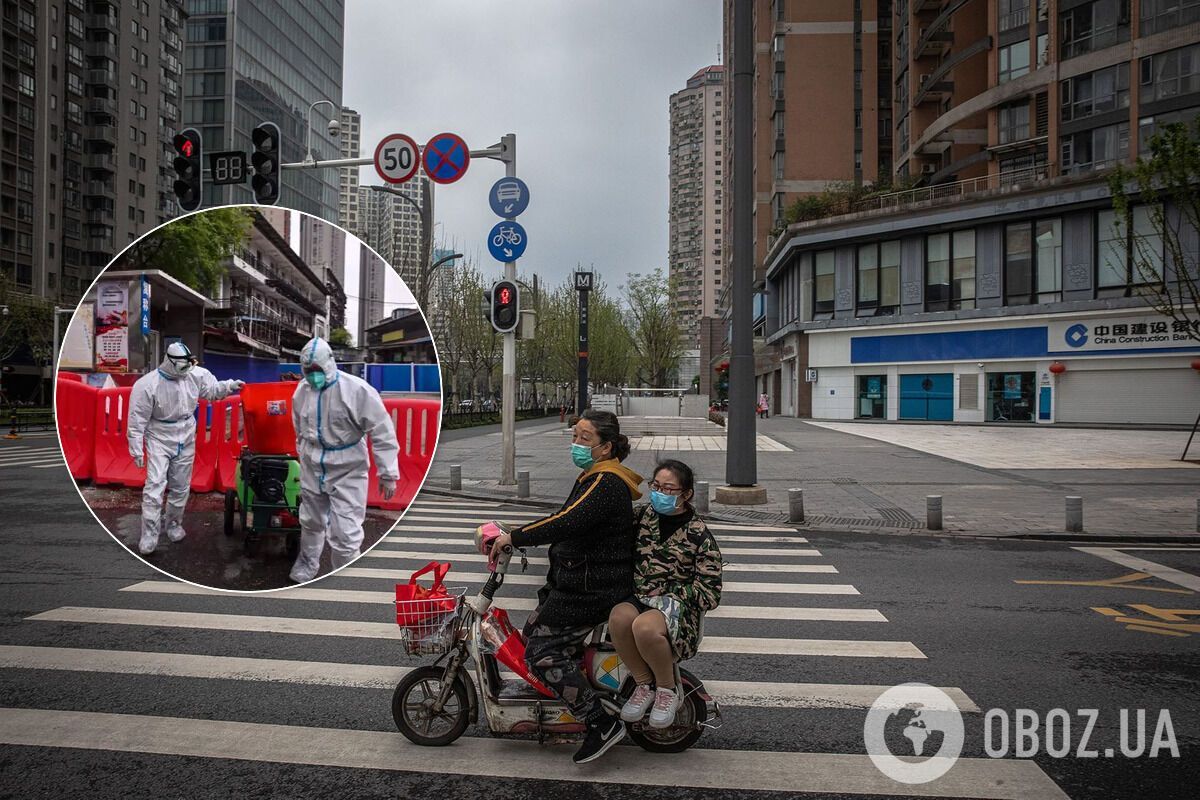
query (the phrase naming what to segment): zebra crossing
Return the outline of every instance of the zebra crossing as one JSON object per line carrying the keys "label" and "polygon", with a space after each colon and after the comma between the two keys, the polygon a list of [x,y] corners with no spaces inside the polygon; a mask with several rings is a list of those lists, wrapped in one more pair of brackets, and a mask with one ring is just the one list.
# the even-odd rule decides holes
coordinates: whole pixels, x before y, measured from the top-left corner
{"label": "zebra crossing", "polygon": [[[940,780],[916,788],[893,783],[861,752],[821,753],[821,733],[809,729],[803,714],[817,709],[851,715],[861,730],[862,714],[889,686],[920,678],[928,656],[917,643],[888,636],[889,619],[852,585],[822,553],[789,527],[710,523],[727,563],[721,606],[708,615],[701,650],[689,665],[725,709],[725,725],[683,755],[657,756],[624,746],[591,769],[576,769],[563,749],[489,737],[479,726],[450,748],[417,748],[385,725],[391,688],[411,669],[433,661],[403,655],[392,610],[393,586],[432,559],[454,564],[446,583],[475,590],[487,579],[485,559],[474,552],[470,538],[476,525],[493,518],[519,523],[542,515],[526,507],[432,497],[419,499],[391,533],[361,559],[336,574],[309,585],[247,595],[160,579],[131,581],[103,593],[93,604],[66,604],[29,614],[18,624],[26,642],[0,645],[0,673],[32,671],[39,675],[101,676],[139,696],[158,684],[190,687],[190,694],[159,708],[114,714],[112,708],[0,708],[0,743],[258,762],[493,777],[741,790],[939,797],[1066,797],[1033,761],[963,758]],[[267,713],[232,715],[214,700],[206,704],[209,686],[253,698],[255,688],[272,684],[303,690],[316,706],[302,724]],[[533,590],[544,580],[545,556],[531,553],[528,573],[517,562],[496,599],[519,626],[534,605]],[[786,736],[764,748],[761,731],[748,730],[762,714],[786,714]],[[341,723],[348,690],[375,714],[352,729]],[[872,682],[819,682],[836,664],[852,664]],[[964,714],[979,714],[979,706],[961,687],[942,686]]]}
{"label": "zebra crossing", "polygon": [[0,470],[11,468],[16,469],[38,469],[65,468],[65,462],[54,431],[44,432],[22,433],[20,440],[0,440]]}

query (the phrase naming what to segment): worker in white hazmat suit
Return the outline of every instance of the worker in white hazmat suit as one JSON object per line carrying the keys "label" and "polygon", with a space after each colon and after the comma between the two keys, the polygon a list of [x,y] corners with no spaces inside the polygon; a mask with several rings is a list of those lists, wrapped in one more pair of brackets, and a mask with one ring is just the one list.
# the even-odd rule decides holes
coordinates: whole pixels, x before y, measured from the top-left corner
{"label": "worker in white hazmat suit", "polygon": [[294,393],[292,412],[301,467],[300,550],[289,576],[299,584],[313,579],[319,570],[320,557],[327,539],[330,545],[332,566],[335,570],[358,558],[364,535],[362,526],[366,512],[370,461],[366,438],[370,437],[382,496],[389,499],[394,495],[398,473],[399,448],[393,423],[378,392],[366,381],[338,370],[329,344],[321,338],[313,338],[301,351],[300,364],[304,376]]}
{"label": "worker in white hazmat suit", "polygon": [[129,453],[139,468],[146,467],[142,506],[142,523],[139,552],[144,555],[152,553],[158,545],[161,529],[164,490],[167,495],[166,532],[171,542],[178,542],[186,536],[181,523],[189,495],[195,452],[196,423],[195,416],[199,397],[213,402],[239,391],[244,384],[241,380],[217,381],[211,372],[196,365],[196,359],[183,342],[172,342],[159,368],[138,379],[131,390],[127,429]]}

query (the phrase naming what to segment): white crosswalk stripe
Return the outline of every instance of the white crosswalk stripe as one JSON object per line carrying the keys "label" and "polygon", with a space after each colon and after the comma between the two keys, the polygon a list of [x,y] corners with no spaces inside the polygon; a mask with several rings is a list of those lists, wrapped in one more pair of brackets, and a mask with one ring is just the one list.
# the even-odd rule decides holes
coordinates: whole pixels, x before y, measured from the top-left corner
{"label": "white crosswalk stripe", "polygon": [[[751,582],[743,582],[723,580],[722,596],[733,593],[798,594],[833,594],[856,595],[860,593],[853,586],[844,584]],[[386,569],[359,567],[352,565],[337,572],[337,577],[371,578],[395,581],[406,581],[411,570],[398,568]],[[506,576],[505,584],[540,586],[545,582],[544,575],[514,573]],[[473,573],[453,572],[450,577],[451,585],[460,585],[464,583],[483,583],[487,578],[487,573]]]}
{"label": "white crosswalk stripe", "polygon": [[[42,644],[0,645],[0,669],[125,676],[141,689],[164,679],[230,682],[248,687],[266,683],[379,692],[382,698],[415,666],[433,661],[403,656],[392,609],[394,587],[430,559],[454,563],[446,584],[475,591],[487,578],[485,557],[475,552],[470,538],[476,524],[494,517],[521,522],[545,513],[472,501],[423,498],[395,530],[360,561],[315,584],[250,594],[218,591],[170,580],[143,580],[119,587],[111,602],[60,606],[29,615],[23,624],[75,632],[53,647]],[[619,769],[579,770],[557,749],[492,738],[475,728],[451,748],[420,749],[393,732],[273,724],[277,720],[226,722],[222,708],[204,706],[199,687],[195,707],[171,716],[32,708],[0,708],[0,743],[325,766],[515,778],[672,786],[683,788],[938,797],[1065,797],[1032,760],[961,759],[945,777],[917,788],[892,783],[863,754],[796,752],[794,740],[768,750],[704,749],[706,738],[686,753],[652,759],[635,747],[620,747]],[[792,528],[730,524],[716,534],[728,561],[720,606],[711,612],[696,667],[710,693],[726,708],[775,709],[768,713],[797,714],[808,708],[859,715],[893,684],[920,678],[928,657],[916,643],[889,637],[889,618],[866,604],[855,585],[838,582],[828,547],[814,548]],[[531,589],[545,582],[546,551],[537,547],[529,572],[509,574],[496,600],[518,624],[536,605]],[[883,679],[858,683],[807,683],[770,680],[798,658],[807,659],[804,676],[819,677],[819,664],[850,663]],[[222,641],[232,635],[260,637],[262,653],[205,652],[189,644],[172,653],[171,641]],[[334,643],[347,663],[313,659],[314,641]],[[979,713],[979,706],[959,687],[942,687],[964,713]],[[396,647],[396,665],[376,653],[357,664],[352,654],[362,647]],[[85,646],[92,629],[104,632],[103,650]],[[179,634],[138,636],[138,629]]]}
{"label": "white crosswalk stripe", "polygon": [[[578,781],[718,789],[775,791],[792,795],[803,792],[904,795],[909,788],[884,777],[866,755],[699,749],[665,758],[630,749],[621,753],[622,769],[580,770],[561,754],[532,742],[466,737],[450,748],[421,748],[407,745],[397,733],[171,717],[76,711],[0,708],[0,742],[18,745],[184,755],[203,758],[429,773],[440,775],[503,777],[534,775],[541,780]],[[1067,798],[1033,760],[965,759],[939,780],[919,787],[919,794],[926,797]]]}
{"label": "white crosswalk stripe", "polygon": [[[767,564],[753,563],[749,564],[727,563],[723,567],[724,572],[749,572],[753,573],[770,572],[813,573],[836,573],[837,569],[831,565],[793,564]],[[439,552],[398,551],[377,547],[364,554],[361,558],[386,558],[419,561],[439,560],[448,556]],[[479,553],[457,554],[453,557],[459,561],[480,562],[487,562],[488,557]],[[547,559],[540,557],[529,557],[530,564],[547,565]]]}
{"label": "white crosswalk stripe", "polygon": [[[706,614],[707,619],[749,619],[854,622],[887,622],[885,615],[873,609],[815,607],[811,608],[740,606],[724,604]],[[294,587],[285,592],[267,592],[256,596],[263,599],[292,600],[312,600],[322,602],[360,603],[393,603],[395,599],[394,591],[379,591]],[[173,581],[145,581],[120,589],[127,592],[184,595],[198,595],[235,600],[235,595]],[[511,611],[532,611],[536,606],[536,598],[504,598],[502,606]]]}
{"label": "white crosswalk stripe", "polygon": [[0,469],[8,467],[17,467],[38,469],[57,466],[65,466],[65,462],[62,457],[61,450],[57,445],[39,446],[19,446],[7,445],[0,448]]}

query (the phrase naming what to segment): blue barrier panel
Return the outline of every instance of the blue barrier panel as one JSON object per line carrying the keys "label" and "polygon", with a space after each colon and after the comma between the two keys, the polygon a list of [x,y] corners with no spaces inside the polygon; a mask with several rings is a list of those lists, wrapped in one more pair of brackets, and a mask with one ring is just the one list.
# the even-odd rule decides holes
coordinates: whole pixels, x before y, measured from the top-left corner
{"label": "blue barrier panel", "polygon": [[203,365],[219,380],[239,379],[249,382],[271,382],[279,379],[278,364],[274,360],[254,358],[249,356],[215,353],[205,351]]}
{"label": "blue barrier panel", "polygon": [[414,390],[418,392],[429,392],[433,393],[440,392],[440,370],[438,365],[434,364],[420,364],[414,366],[415,375],[414,380]]}

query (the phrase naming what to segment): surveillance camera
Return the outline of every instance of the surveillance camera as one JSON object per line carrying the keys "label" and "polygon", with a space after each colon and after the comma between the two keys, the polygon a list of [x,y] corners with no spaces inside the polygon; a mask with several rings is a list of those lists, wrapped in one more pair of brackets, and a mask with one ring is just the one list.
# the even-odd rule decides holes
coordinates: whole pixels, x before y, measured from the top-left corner
{"label": "surveillance camera", "polygon": [[340,121],[337,119],[331,119],[328,123],[328,131],[331,137],[336,137],[340,135]]}

